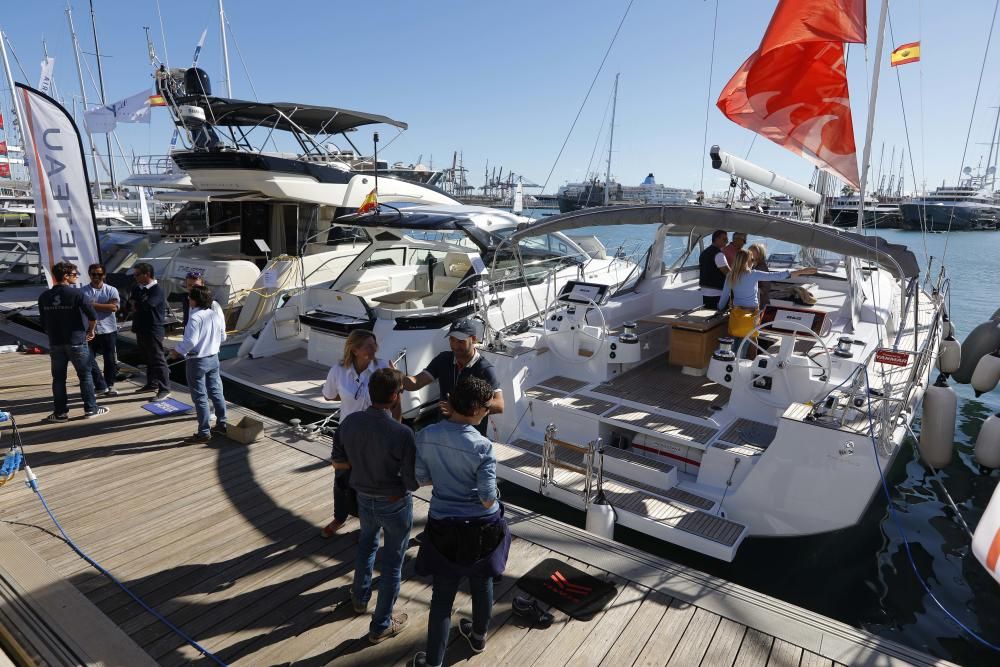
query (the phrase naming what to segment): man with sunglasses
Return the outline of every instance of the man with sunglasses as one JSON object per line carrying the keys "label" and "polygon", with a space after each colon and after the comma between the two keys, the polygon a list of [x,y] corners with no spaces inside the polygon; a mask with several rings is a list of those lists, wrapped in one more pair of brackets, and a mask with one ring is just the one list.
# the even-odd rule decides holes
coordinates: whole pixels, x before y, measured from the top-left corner
{"label": "man with sunglasses", "polygon": [[48,337],[51,369],[54,412],[44,419],[51,423],[62,423],[68,420],[67,372],[69,364],[73,365],[79,380],[85,419],[108,413],[109,408],[97,406],[93,380],[90,371],[90,353],[87,343],[95,337],[97,314],[77,287],[78,271],[75,265],[67,261],[54,264],[51,272],[55,285],[41,294],[38,302],[41,324]]}
{"label": "man with sunglasses", "polygon": [[[96,309],[97,321],[94,339],[90,341],[91,363],[91,370],[96,392],[108,397],[118,396],[118,393],[114,386],[117,374],[116,344],[117,330],[116,314],[119,309],[120,297],[117,288],[104,282],[106,271],[103,264],[95,263],[88,267],[90,283],[81,287],[84,298]],[[103,374],[98,365],[97,358],[99,354],[103,357]]]}

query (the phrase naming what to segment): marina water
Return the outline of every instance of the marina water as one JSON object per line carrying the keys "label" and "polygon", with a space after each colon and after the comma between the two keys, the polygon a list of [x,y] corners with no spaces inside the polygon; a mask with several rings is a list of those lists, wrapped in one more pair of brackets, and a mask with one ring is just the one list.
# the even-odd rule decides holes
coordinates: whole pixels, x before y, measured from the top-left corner
{"label": "marina water", "polygon": [[[832,534],[792,539],[752,539],[743,544],[734,563],[727,564],[619,527],[615,538],[652,553],[676,561],[963,665],[1000,665],[1000,655],[968,638],[925,593],[910,564],[904,536],[921,577],[944,606],[963,623],[994,644],[1000,644],[1000,587],[972,555],[970,540],[955,517],[938,482],[915,457],[910,438],[887,476],[896,518],[890,516],[886,499],[880,491],[859,526]],[[989,231],[922,235],[916,232],[888,230],[876,232],[888,241],[908,245],[924,268],[927,254],[934,257],[932,273],[936,277],[947,242],[945,261],[952,283],[951,315],[959,341],[1000,307],[1000,233]],[[968,385],[955,385],[960,400],[953,463],[940,471],[940,478],[968,524],[974,529],[1000,478],[1000,471],[981,472],[971,453],[982,420],[1000,409],[1000,390],[977,398]],[[507,499],[583,527],[583,514],[509,484],[501,485]],[[627,254],[648,244],[649,231],[637,226],[579,231],[598,235],[611,254],[620,250]],[[769,253],[783,249],[770,245]],[[919,433],[919,418],[913,424]]]}

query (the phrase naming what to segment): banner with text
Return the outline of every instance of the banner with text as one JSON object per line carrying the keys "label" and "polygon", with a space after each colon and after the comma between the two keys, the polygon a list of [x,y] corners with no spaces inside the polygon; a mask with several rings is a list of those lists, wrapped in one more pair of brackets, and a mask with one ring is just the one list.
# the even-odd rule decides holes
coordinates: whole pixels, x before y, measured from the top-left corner
{"label": "banner with text", "polygon": [[52,282],[51,268],[54,263],[66,260],[77,265],[81,273],[85,273],[89,265],[100,261],[95,220],[80,135],[70,114],[52,98],[21,83],[15,83],[24,116],[23,130],[27,161],[30,170],[34,196],[41,262],[50,286]]}
{"label": "banner with text", "polygon": [[54,57],[45,56],[41,64],[41,71],[39,81],[38,89],[45,94],[50,94],[51,89],[54,64]]}

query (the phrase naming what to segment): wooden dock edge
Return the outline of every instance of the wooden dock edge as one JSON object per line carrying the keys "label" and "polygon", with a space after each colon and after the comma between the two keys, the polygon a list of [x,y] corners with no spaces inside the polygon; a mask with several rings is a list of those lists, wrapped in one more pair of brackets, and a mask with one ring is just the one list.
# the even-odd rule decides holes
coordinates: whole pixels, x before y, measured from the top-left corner
{"label": "wooden dock edge", "polygon": [[821,656],[846,665],[922,665],[950,666],[954,664],[800,607],[721,579],[649,554],[623,544],[598,537],[583,530],[512,505],[507,505],[507,518],[515,536],[696,606],[808,650]]}
{"label": "wooden dock edge", "polygon": [[137,667],[157,665],[137,644],[70,583],[64,579],[5,525],[0,522],[0,645],[17,664],[38,665],[79,665]]}

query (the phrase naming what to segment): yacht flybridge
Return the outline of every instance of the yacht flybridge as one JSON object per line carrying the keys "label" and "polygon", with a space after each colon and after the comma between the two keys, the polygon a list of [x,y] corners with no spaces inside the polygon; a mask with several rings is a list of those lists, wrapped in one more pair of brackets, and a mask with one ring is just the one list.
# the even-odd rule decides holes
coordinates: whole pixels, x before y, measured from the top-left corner
{"label": "yacht flybridge", "polygon": [[[374,331],[379,341],[380,357],[397,361],[396,366],[410,373],[419,373],[436,354],[448,348],[445,333],[453,320],[476,315],[494,330],[528,326],[528,320],[538,318],[544,305],[570,280],[597,281],[612,288],[637,279],[639,266],[625,257],[608,257],[602,248],[591,248],[590,254],[562,233],[538,235],[515,244],[508,239],[519,229],[534,225],[532,220],[494,209],[469,206],[383,206],[379,212],[340,218],[335,223],[362,229],[372,240],[335,279],[294,294],[280,305],[263,328],[243,343],[236,358],[222,362],[222,375],[229,381],[280,402],[320,414],[330,414],[338,405],[324,400],[320,391],[330,367],[341,360],[346,336],[357,327]],[[437,402],[436,384],[417,392],[403,394],[403,415],[413,417]]]}
{"label": "yacht flybridge", "polygon": [[[483,352],[501,376],[506,409],[490,423],[501,478],[590,513],[607,499],[617,524],[729,562],[747,537],[812,535],[855,526],[880,486],[880,470],[889,470],[924,391],[937,354],[947,283],[942,274],[930,292],[921,287],[916,258],[903,246],[827,227],[739,210],[692,206],[642,206],[588,210],[552,217],[509,235],[518,246],[587,226],[655,225],[658,232],[636,279],[622,288],[600,279],[583,278],[563,284],[544,307],[544,317],[529,329],[500,329]],[[745,233],[801,266],[817,267],[817,275],[774,282],[759,327],[739,344],[727,337],[727,315],[703,308],[698,286],[698,253],[716,229]],[[663,260],[667,240],[681,238],[686,248],[673,263]]]}

